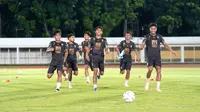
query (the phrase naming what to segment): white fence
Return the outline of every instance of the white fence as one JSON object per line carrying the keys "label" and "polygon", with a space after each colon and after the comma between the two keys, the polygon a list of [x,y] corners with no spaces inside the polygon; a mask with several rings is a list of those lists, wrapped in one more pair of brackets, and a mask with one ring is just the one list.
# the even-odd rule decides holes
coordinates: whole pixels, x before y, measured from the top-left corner
{"label": "white fence", "polygon": [[[46,53],[45,51],[50,41],[55,40],[52,38],[0,38],[0,64],[47,64],[50,62],[51,58],[51,54]],[[164,38],[169,45],[177,52],[177,56],[175,57],[174,57],[167,51],[161,47],[162,50],[161,55],[164,63],[200,63],[200,37],[164,37]],[[111,38],[107,38],[108,43],[111,51],[109,55],[106,55],[105,60],[106,63],[113,63],[113,64],[118,62],[119,61],[115,59],[116,55],[115,49],[118,43],[125,38],[115,38],[109,37]],[[142,49],[142,51],[140,51],[140,56],[141,62],[145,63],[145,53]],[[133,40],[138,46],[141,42],[143,38],[136,38],[136,36]],[[76,41],[79,45],[83,40],[83,38],[76,38],[75,42]],[[63,39],[64,42],[67,39]]]}

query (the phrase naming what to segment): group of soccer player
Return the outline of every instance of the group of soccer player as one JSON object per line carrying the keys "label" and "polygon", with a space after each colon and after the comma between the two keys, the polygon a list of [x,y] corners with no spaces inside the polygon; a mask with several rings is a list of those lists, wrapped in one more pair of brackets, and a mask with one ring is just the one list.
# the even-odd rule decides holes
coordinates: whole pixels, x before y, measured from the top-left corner
{"label": "group of soccer player", "polygon": [[[91,33],[88,31],[84,33],[84,40],[81,44],[81,49],[75,41],[75,34],[70,34],[67,36],[68,42],[61,41],[61,30],[56,30],[53,34],[55,41],[51,41],[46,51],[52,53],[52,59],[49,66],[47,77],[50,78],[53,76],[55,70],[57,70],[58,78],[57,76],[57,81],[56,92],[60,91],[62,80],[62,76],[64,76],[66,81],[67,79],[69,83],[69,88],[72,88],[72,75],[78,75],[78,67],[77,60],[82,60],[82,53],[84,56],[85,72],[86,82],[90,84],[89,71],[89,67],[93,72],[93,79],[94,91],[98,91],[97,84],[97,79],[100,79],[100,75],[104,75],[104,56],[109,53],[108,43],[106,39],[102,37],[103,32],[103,28],[99,25],[95,30],[95,36],[91,38]],[[160,43],[162,43],[166,49],[170,50],[172,54],[177,55],[168,45],[164,40],[160,34],[156,34],[157,28],[157,23],[151,23],[149,29],[150,29],[150,33],[144,37],[143,41],[139,49],[142,50],[146,46],[146,50],[148,71],[146,75],[146,79],[145,90],[149,90],[149,86],[151,74],[154,66],[157,74],[156,79],[157,82],[156,87],[156,91],[161,92],[160,88],[161,74],[161,64],[160,47]],[[125,32],[125,40],[121,41],[119,45],[118,45],[116,49],[117,53],[117,57],[120,61],[120,74],[124,74],[126,69],[126,73],[124,86],[129,88],[128,84],[132,63],[132,51],[135,51],[136,56],[139,63],[139,54],[136,47],[135,43],[131,41],[131,32]]]}

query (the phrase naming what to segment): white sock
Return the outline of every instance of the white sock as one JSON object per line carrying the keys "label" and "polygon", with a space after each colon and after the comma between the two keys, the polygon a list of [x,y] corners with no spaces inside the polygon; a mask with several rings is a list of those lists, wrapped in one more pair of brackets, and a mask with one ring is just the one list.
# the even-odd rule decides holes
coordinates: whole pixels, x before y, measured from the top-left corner
{"label": "white sock", "polygon": [[60,89],[61,83],[59,82],[57,82],[57,89]]}
{"label": "white sock", "polygon": [[147,78],[146,81],[146,85],[149,85],[150,79],[151,78]]}
{"label": "white sock", "polygon": [[97,84],[94,84],[94,88],[97,88]]}
{"label": "white sock", "polygon": [[72,85],[72,81],[69,81],[69,84]]}
{"label": "white sock", "polygon": [[160,81],[155,82],[157,83],[156,88],[156,89],[160,89]]}
{"label": "white sock", "polygon": [[86,80],[89,80],[89,76],[88,77],[87,75]]}
{"label": "white sock", "polygon": [[125,80],[125,85],[128,85],[128,81],[130,80]]}

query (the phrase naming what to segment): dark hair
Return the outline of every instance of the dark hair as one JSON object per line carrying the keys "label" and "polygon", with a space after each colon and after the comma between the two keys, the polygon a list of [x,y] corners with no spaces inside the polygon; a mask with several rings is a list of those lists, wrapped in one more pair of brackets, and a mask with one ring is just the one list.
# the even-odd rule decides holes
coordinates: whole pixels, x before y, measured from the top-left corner
{"label": "dark hair", "polygon": [[72,33],[71,33],[70,34],[69,33],[67,37],[68,39],[72,36],[76,36]]}
{"label": "dark hair", "polygon": [[103,27],[99,26],[98,25],[95,29],[96,32],[97,29],[101,29],[103,32]]}
{"label": "dark hair", "polygon": [[83,34],[88,34],[86,35],[91,36],[91,32],[87,31]]}
{"label": "dark hair", "polygon": [[126,34],[128,34],[132,35],[132,32],[131,31],[127,31]]}
{"label": "dark hair", "polygon": [[157,27],[157,24],[153,22],[151,24],[150,22],[149,28],[151,28],[153,26]]}
{"label": "dark hair", "polygon": [[53,32],[53,36],[54,36],[58,33],[62,34],[61,33],[61,31],[62,30],[58,29]]}

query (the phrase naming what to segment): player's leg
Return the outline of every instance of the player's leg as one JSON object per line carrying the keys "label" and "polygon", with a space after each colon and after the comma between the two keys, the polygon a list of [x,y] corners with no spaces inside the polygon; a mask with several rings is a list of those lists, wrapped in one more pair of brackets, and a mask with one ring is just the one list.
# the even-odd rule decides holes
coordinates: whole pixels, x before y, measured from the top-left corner
{"label": "player's leg", "polygon": [[103,77],[104,73],[104,60],[103,58],[99,64],[99,71],[100,75],[102,75]]}
{"label": "player's leg", "polygon": [[93,70],[93,68],[92,57],[90,53],[89,58],[90,58],[89,62],[89,66],[92,72]]}
{"label": "player's leg", "polygon": [[145,86],[145,90],[149,90],[150,78],[153,70],[154,62],[154,61],[150,56],[147,61],[148,61],[147,65],[148,67],[148,71],[146,75],[146,81]]}
{"label": "player's leg", "polygon": [[48,69],[47,75],[48,76],[46,77],[50,79],[53,75],[55,70],[56,70],[56,66],[50,65]]}
{"label": "player's leg", "polygon": [[72,70],[74,71],[74,75],[77,76],[78,74],[78,65],[76,61],[75,60],[72,64]]}
{"label": "player's leg", "polygon": [[161,59],[157,59],[155,63],[156,73],[156,91],[161,92],[160,88],[161,74]]}
{"label": "player's leg", "polygon": [[70,62],[68,62],[68,76],[69,84],[69,88],[72,88],[72,63]]}
{"label": "player's leg", "polygon": [[[67,63],[68,62],[64,63],[63,71],[63,75],[65,79],[65,81],[68,80],[68,67]],[[66,74],[65,72],[66,70]]]}
{"label": "player's leg", "polygon": [[120,62],[120,74],[124,74],[125,70],[125,63],[123,59],[121,59]]}
{"label": "player's leg", "polygon": [[88,71],[89,67],[89,63],[91,63],[89,61],[85,59],[85,72],[86,82],[89,83],[90,83],[89,74],[89,69]]}
{"label": "player's leg", "polygon": [[97,76],[98,70],[99,66],[98,68],[98,63],[99,63],[97,58],[99,58],[97,56],[93,56],[93,62],[92,60],[93,66],[93,79],[94,91],[97,91]]}
{"label": "player's leg", "polygon": [[128,83],[130,77],[130,73],[132,65],[132,60],[130,59],[131,60],[127,60],[125,65],[126,73],[125,82],[124,86],[126,87],[130,87],[128,85]]}
{"label": "player's leg", "polygon": [[62,79],[63,69],[62,64],[61,64],[57,66],[58,73],[57,76],[58,74],[57,81],[57,85],[56,90],[57,92],[60,91],[61,83],[62,83]]}
{"label": "player's leg", "polygon": [[104,73],[105,72],[101,71],[102,66],[104,70],[104,56],[98,56],[99,62],[98,64],[99,70],[97,73],[97,78],[100,79],[101,75],[104,75]]}

